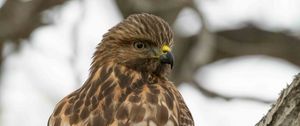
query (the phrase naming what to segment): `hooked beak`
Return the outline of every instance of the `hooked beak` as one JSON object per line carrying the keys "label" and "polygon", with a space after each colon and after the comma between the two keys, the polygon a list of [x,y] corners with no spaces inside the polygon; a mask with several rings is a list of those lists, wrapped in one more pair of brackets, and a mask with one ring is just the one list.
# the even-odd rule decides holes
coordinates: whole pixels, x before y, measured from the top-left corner
{"label": "hooked beak", "polygon": [[159,59],[162,64],[170,64],[172,69],[173,67],[174,58],[171,52],[171,50],[169,46],[165,45],[163,47],[162,45],[161,51],[162,49],[162,53],[159,58]]}

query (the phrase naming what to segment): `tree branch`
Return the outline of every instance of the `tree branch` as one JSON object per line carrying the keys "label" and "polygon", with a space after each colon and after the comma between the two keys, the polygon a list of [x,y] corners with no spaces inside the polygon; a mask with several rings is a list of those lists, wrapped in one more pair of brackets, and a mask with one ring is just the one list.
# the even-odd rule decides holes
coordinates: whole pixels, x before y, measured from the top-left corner
{"label": "tree branch", "polygon": [[247,25],[249,26],[240,29],[232,30],[220,31],[216,33],[217,45],[216,52],[213,61],[219,60],[220,59],[240,56],[260,54],[258,55],[266,55],[279,58],[284,59],[296,65],[300,66],[300,55],[298,52],[300,49],[300,41],[298,38],[288,35],[283,32],[274,32],[266,31],[252,25]]}
{"label": "tree branch", "polygon": [[273,100],[267,100],[253,97],[247,96],[227,96],[223,94],[222,94],[209,90],[205,88],[195,80],[193,80],[189,82],[191,84],[197,89],[204,95],[211,98],[219,98],[227,101],[236,100],[244,100],[258,102],[268,104],[270,104],[274,102]]}
{"label": "tree branch", "polygon": [[42,12],[50,8],[63,3],[68,0],[50,0],[46,1],[42,0],[32,0],[28,1],[16,0],[7,0],[4,4],[0,9],[0,40],[16,40],[29,37],[32,31],[40,26],[44,25],[42,19]]}
{"label": "tree branch", "polygon": [[[18,51],[20,47],[22,41],[20,40],[28,38],[34,30],[41,26],[46,25],[43,21],[42,13],[46,10],[58,5],[62,5],[64,3],[69,0],[31,0],[27,1],[23,0],[6,0],[2,7],[0,9],[0,60],[0,67],[5,57],[3,55],[3,49],[5,42],[9,42],[13,44],[14,46],[14,51]],[[1,73],[0,71],[0,75],[1,77]]]}
{"label": "tree branch", "polygon": [[277,101],[272,107],[267,114],[260,120],[261,121],[255,125],[258,126],[300,126],[300,72],[295,78],[291,84],[287,86],[287,88],[282,91],[280,96],[277,100]]}

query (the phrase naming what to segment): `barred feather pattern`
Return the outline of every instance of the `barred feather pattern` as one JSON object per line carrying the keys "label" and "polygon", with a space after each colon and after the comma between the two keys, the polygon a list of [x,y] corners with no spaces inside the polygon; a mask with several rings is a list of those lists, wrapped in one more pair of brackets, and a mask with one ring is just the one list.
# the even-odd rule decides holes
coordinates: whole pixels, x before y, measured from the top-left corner
{"label": "barred feather pattern", "polygon": [[173,42],[173,34],[167,23],[160,18],[149,14],[138,14],[129,17],[111,29],[103,37],[101,44],[99,44],[94,55],[89,77],[81,88],[73,92],[61,100],[56,106],[48,122],[48,126],[194,126],[193,118],[182,97],[176,87],[166,78],[170,70],[170,66],[161,64],[154,59],[144,58],[149,53],[137,53],[128,46],[135,40],[152,43],[154,47],[159,47],[163,45],[167,45],[172,46]]}

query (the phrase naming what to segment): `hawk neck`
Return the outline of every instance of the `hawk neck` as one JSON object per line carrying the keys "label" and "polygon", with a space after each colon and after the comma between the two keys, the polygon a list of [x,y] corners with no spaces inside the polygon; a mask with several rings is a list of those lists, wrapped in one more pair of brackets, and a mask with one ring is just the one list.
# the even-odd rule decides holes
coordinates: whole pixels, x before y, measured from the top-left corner
{"label": "hawk neck", "polygon": [[[158,76],[156,74],[152,74],[150,73],[137,71],[133,69],[131,69],[123,65],[119,64],[108,63],[102,65],[97,69],[90,73],[90,78],[89,76],[88,83],[90,84],[85,84],[86,87],[101,88],[101,92],[102,91],[104,91],[102,89],[109,89],[108,87],[116,87],[121,89],[128,88],[132,88],[132,89],[145,85],[154,84],[158,82],[159,81],[163,82],[168,81],[167,78]],[[94,85],[95,86],[90,86],[90,85]]]}

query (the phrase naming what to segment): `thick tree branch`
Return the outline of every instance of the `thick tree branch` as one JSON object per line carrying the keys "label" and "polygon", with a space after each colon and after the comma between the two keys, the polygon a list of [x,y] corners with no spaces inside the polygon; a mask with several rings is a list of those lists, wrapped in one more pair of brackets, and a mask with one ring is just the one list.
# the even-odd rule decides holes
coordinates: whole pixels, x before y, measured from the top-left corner
{"label": "thick tree branch", "polygon": [[[3,56],[3,50],[5,42],[9,42],[13,44],[14,46],[14,50],[17,51],[20,47],[22,41],[20,40],[28,38],[34,30],[41,26],[46,25],[43,21],[42,13],[46,10],[58,5],[62,4],[69,0],[6,0],[2,7],[0,9],[0,68],[5,56]],[[0,75],[1,77],[1,72]]]}
{"label": "thick tree branch", "polygon": [[42,16],[42,12],[50,8],[63,3],[68,0],[33,0],[28,1],[16,0],[7,0],[4,4],[0,9],[0,40],[16,40],[24,38],[26,38],[30,35],[32,31],[42,25],[43,25]]}
{"label": "thick tree branch", "polygon": [[195,80],[193,80],[189,82],[191,84],[197,89],[204,95],[211,98],[219,98],[227,101],[236,100],[242,100],[258,102],[268,104],[275,102],[272,100],[267,100],[254,97],[246,96],[229,96],[215,92],[205,88]]}
{"label": "thick tree branch", "polygon": [[252,25],[248,25],[248,26],[240,29],[234,30],[221,31],[216,33],[217,45],[215,56],[213,62],[220,59],[234,57],[248,55],[266,55],[281,58],[286,60],[296,65],[300,66],[300,53],[298,53],[300,49],[300,40],[295,37],[286,34],[282,32],[272,32],[263,30],[256,27]]}
{"label": "thick tree branch", "polygon": [[272,107],[267,114],[261,119],[259,123],[256,124],[256,126],[300,126],[300,74],[298,74],[293,81],[287,88],[282,91],[280,96],[277,100],[277,101]]}

